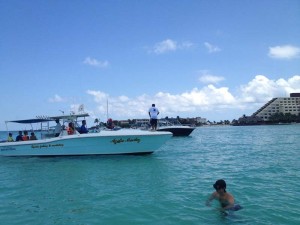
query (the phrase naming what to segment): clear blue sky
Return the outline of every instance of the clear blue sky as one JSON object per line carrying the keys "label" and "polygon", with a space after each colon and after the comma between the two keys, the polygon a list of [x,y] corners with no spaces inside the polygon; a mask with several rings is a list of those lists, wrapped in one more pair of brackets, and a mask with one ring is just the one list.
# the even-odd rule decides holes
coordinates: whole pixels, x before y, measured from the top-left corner
{"label": "clear blue sky", "polygon": [[236,119],[244,114],[250,115],[273,97],[289,96],[289,92],[300,92],[300,0],[262,0],[258,1],[246,0],[185,0],[168,0],[156,1],[144,0],[78,1],[0,0],[0,59],[1,93],[0,130],[2,130],[5,120],[33,118],[39,115],[60,115],[62,109],[66,114],[76,110],[80,104],[84,104],[85,111],[92,115],[92,120],[97,117],[106,122],[106,102],[109,101],[109,117],[116,119],[148,118],[147,112],[152,103],[156,103],[162,117],[193,117],[200,116],[212,121]]}

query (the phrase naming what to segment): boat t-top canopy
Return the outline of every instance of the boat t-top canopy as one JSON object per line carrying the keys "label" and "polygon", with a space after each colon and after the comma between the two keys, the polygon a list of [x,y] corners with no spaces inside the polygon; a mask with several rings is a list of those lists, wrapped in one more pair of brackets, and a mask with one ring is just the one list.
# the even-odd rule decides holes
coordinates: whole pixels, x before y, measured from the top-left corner
{"label": "boat t-top canopy", "polygon": [[54,116],[49,117],[47,116],[37,116],[37,118],[35,119],[16,120],[10,121],[4,121],[7,123],[19,123],[23,124],[40,123],[52,121],[63,119],[64,120],[72,119],[76,119],[82,117],[88,117],[89,115],[88,113],[84,113],[82,114],[72,114],[68,115]]}
{"label": "boat t-top canopy", "polygon": [[90,115],[87,113],[84,113],[80,114],[72,114],[68,115],[54,116],[49,117],[50,119],[56,121],[54,120],[61,119],[65,120],[72,119],[76,119],[82,117],[87,117]]}
{"label": "boat t-top canopy", "polygon": [[25,124],[36,123],[40,123],[44,122],[53,121],[52,119],[25,119],[27,120],[22,120],[6,121],[6,123],[12,122],[10,123],[18,123]]}

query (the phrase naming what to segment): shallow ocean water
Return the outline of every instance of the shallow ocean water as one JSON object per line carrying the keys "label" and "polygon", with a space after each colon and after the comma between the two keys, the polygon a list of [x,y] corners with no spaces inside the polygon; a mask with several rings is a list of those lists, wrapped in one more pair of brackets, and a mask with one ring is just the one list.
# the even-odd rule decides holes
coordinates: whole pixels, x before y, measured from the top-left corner
{"label": "shallow ocean water", "polygon": [[[260,126],[238,127],[227,126],[205,127],[199,127],[188,137],[174,137],[152,155],[140,156],[95,156],[73,157],[0,157],[0,218],[1,224],[76,224],[80,225],[101,224],[183,224],[300,224],[299,194],[300,190],[300,125],[279,125],[277,126]],[[237,203],[242,205],[243,209],[226,216],[220,213],[218,202],[214,202],[211,207],[205,206],[205,201],[214,190],[212,186],[216,179],[225,179],[227,183],[227,191],[233,194]],[[6,139],[6,133],[1,132],[0,137]]]}

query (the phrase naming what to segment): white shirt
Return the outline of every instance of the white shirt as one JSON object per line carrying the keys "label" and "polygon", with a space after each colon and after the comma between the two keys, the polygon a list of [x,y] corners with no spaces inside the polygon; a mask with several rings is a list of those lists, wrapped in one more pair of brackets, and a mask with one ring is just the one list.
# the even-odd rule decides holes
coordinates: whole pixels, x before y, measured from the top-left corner
{"label": "white shirt", "polygon": [[158,109],[155,107],[151,107],[148,112],[150,113],[150,118],[153,119],[157,119],[157,116],[159,113]]}
{"label": "white shirt", "polygon": [[60,123],[57,123],[56,127],[55,125],[55,134],[60,133],[62,128]]}

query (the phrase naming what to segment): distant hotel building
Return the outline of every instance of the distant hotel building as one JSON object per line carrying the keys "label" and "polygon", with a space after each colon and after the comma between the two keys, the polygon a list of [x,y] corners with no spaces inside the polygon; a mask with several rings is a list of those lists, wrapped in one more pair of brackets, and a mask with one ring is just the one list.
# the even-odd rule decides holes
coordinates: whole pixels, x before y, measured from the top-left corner
{"label": "distant hotel building", "polygon": [[262,107],[253,114],[252,117],[258,117],[262,119],[264,121],[268,121],[271,115],[275,114],[276,113],[281,113],[285,114],[286,113],[290,113],[295,115],[299,115],[300,111],[300,93],[292,93],[291,92],[290,97],[284,97],[274,98],[268,102]]}

